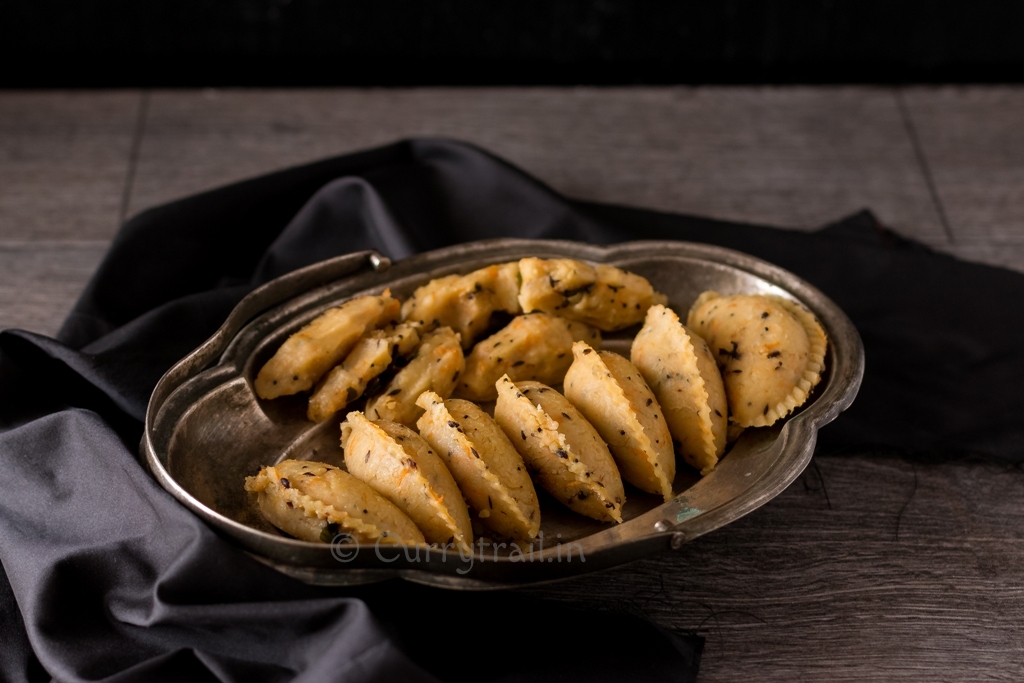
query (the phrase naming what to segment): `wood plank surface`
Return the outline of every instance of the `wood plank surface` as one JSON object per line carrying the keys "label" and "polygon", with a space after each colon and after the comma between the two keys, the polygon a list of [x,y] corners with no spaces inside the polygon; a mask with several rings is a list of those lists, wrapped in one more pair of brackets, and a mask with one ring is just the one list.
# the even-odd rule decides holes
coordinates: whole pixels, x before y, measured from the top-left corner
{"label": "wood plank surface", "polygon": [[1024,87],[973,87],[911,88],[903,92],[905,101],[943,207],[958,244],[1017,245],[1024,244],[1024,102]]}
{"label": "wood plank surface", "polygon": [[133,136],[136,128],[140,98],[139,92],[0,92],[0,240],[109,239],[118,228]]}
{"label": "wood plank surface", "polygon": [[131,203],[131,212],[203,189],[280,167],[412,136],[447,136],[475,142],[509,159],[569,196],[797,228],[810,229],[868,206],[896,230],[935,245],[947,241],[891,89],[864,88],[626,88],[604,89],[485,89],[156,91],[152,95]]}
{"label": "wood plank surface", "polygon": [[17,328],[52,336],[56,333],[108,248],[107,241],[59,242],[26,241],[21,243],[0,242],[0,329]]}
{"label": "wood plank surface", "polygon": [[528,589],[527,593],[584,605],[640,612],[666,627],[707,636],[700,681],[901,681],[1024,680],[1024,505],[1024,473],[1019,469],[985,463],[915,464],[893,456],[848,455],[815,458],[815,465],[775,500],[743,519],[684,546],[680,551],[573,581]]}
{"label": "wood plank surface", "polygon": [[[1024,109],[1024,88],[910,89],[902,93],[878,88],[738,88],[506,89],[419,90],[158,91],[141,118],[141,93],[0,93],[0,328],[20,327],[52,335],[103,255],[126,196],[128,213],[224,182],[410,135],[443,135],[466,139],[493,149],[571,196],[807,229],[865,206],[905,234],[968,258],[1023,268],[1024,154],[1018,124]],[[912,464],[894,456],[863,454],[816,458],[814,466],[777,499],[742,520],[684,546],[683,550],[565,583],[527,589],[532,595],[643,614],[670,628],[708,637],[700,681],[897,681],[1024,680],[1024,477],[1021,470],[983,463]],[[954,233],[947,242],[940,207]]]}

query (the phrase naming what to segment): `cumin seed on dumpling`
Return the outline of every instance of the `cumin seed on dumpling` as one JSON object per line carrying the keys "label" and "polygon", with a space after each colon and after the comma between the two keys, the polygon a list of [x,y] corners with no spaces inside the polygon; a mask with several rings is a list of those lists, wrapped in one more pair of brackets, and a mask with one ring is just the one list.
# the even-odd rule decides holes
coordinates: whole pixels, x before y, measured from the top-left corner
{"label": "cumin seed on dumpling", "polygon": [[541,517],[537,495],[523,459],[494,420],[475,404],[461,399],[444,399],[432,392],[425,392],[418,398],[418,405],[426,410],[416,423],[419,432],[446,464],[470,507],[474,509],[483,525],[503,537],[517,539],[534,539],[539,531]]}
{"label": "cumin seed on dumpling", "polygon": [[579,409],[608,445],[620,469],[623,479],[644,491],[661,495],[667,502],[671,497],[676,468],[672,440],[662,409],[638,369],[622,356],[608,351],[596,351],[584,342],[578,342],[573,345],[574,362],[565,376],[564,389],[566,398]]}
{"label": "cumin seed on dumpling", "polygon": [[713,469],[725,451],[727,427],[727,404],[722,379],[710,350],[703,339],[681,323],[675,312],[665,306],[655,305],[649,310],[643,327],[634,340],[631,351],[631,360],[640,371],[661,405],[676,447],[683,460],[705,475]]}
{"label": "cumin seed on dumpling", "polygon": [[572,510],[602,522],[621,522],[625,496],[619,471],[605,443],[585,418],[566,398],[550,387],[535,381],[513,383],[506,375],[497,382],[498,398],[495,408],[495,420],[535,474],[542,487]]}
{"label": "cumin seed on dumpling", "polygon": [[767,295],[739,295],[723,296],[709,290],[702,294],[690,309],[687,324],[707,340],[721,370],[732,419],[740,428],[768,426],[787,415],[806,401],[811,390],[820,381],[827,344],[825,332],[816,317],[801,305],[780,297]]}

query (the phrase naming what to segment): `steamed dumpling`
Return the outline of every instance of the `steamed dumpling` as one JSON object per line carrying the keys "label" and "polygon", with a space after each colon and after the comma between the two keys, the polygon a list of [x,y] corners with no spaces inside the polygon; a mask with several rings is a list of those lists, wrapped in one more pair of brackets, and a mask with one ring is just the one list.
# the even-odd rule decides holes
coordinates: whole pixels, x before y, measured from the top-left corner
{"label": "steamed dumpling", "polygon": [[574,361],[565,378],[564,388],[566,398],[584,414],[610,448],[625,480],[644,491],[662,495],[667,502],[671,497],[676,468],[671,436],[662,409],[638,369],[622,356],[609,351],[596,351],[584,342],[577,342],[573,347]]}
{"label": "steamed dumpling", "polygon": [[565,397],[546,385],[531,381],[513,383],[506,375],[498,381],[498,398],[495,408],[495,419],[545,489],[572,510],[602,522],[621,522],[625,496],[620,474],[608,448],[596,431],[583,416]]}
{"label": "steamed dumpling", "polygon": [[710,290],[700,296],[689,312],[687,325],[707,340],[721,370],[732,419],[740,427],[768,426],[787,415],[805,402],[812,388],[820,381],[827,343],[825,332],[814,315],[799,304],[780,297],[764,295],[741,295],[723,296]]}
{"label": "steamed dumpling", "polygon": [[722,379],[710,349],[703,339],[681,323],[675,312],[665,306],[655,305],[649,310],[643,327],[634,340],[631,351],[631,360],[641,372],[661,405],[676,448],[685,462],[704,474],[710,472],[724,453],[727,441],[727,401]]}
{"label": "steamed dumpling", "polygon": [[287,460],[274,465],[265,467],[255,476],[246,478],[245,489],[257,495],[257,503],[262,514],[270,523],[300,540],[330,543],[339,535],[347,535],[355,542],[365,544],[385,543],[410,544],[424,544],[424,536],[409,517],[365,483],[339,468],[319,462]]}
{"label": "steamed dumpling", "polygon": [[473,403],[459,399],[444,400],[434,392],[424,392],[417,402],[425,411],[416,424],[420,434],[441,457],[454,477],[471,508],[475,510],[482,524],[502,537],[518,539],[534,539],[539,531],[541,517],[537,495],[522,458],[493,419]]}
{"label": "steamed dumpling", "polygon": [[655,291],[648,280],[640,276],[606,264],[591,264],[571,259],[543,259],[530,257],[519,261],[519,269],[522,280],[519,295],[519,303],[524,312],[541,311],[585,323],[604,331],[615,331],[640,322],[652,304],[666,302],[665,296]]}
{"label": "steamed dumpling", "polygon": [[384,420],[372,422],[358,411],[352,411],[342,425],[342,443],[346,467],[350,473],[365,482],[409,516],[422,532],[428,543],[444,546],[451,544],[462,551],[471,551],[473,535],[467,506],[450,472],[421,436],[411,429],[398,423]]}

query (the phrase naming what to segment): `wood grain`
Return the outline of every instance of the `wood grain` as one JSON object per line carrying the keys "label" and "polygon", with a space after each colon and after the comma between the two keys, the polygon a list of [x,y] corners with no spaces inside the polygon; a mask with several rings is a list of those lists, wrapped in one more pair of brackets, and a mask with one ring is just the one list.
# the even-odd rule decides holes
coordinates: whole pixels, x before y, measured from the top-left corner
{"label": "wood grain", "polygon": [[138,92],[55,92],[0,92],[0,240],[107,239],[113,235],[118,226],[132,138],[136,125],[140,96]]}
{"label": "wood grain", "polygon": [[20,243],[0,242],[0,329],[19,328],[50,336],[55,334],[99,263],[109,246],[106,241],[62,242],[29,242]]}
{"label": "wood grain", "polygon": [[[902,232],[966,257],[1024,269],[1021,130],[1024,88],[909,89],[904,96],[926,168],[917,159],[892,90],[872,88],[641,88],[633,89],[503,89],[156,92],[151,98],[131,200],[131,211],[249,175],[410,135],[446,135],[475,141],[515,161],[564,192],[579,197],[807,228],[867,205]],[[895,456],[862,454],[817,458],[813,467],[781,496],[746,518],[668,554],[574,581],[525,591],[573,603],[641,613],[670,628],[707,635],[701,681],[895,681],[1024,680],[1024,473],[987,463],[912,464]],[[53,335],[106,249],[124,192],[140,93],[0,93],[0,328],[19,327]],[[957,239],[947,245],[925,178],[929,170]]]}
{"label": "wood grain", "polygon": [[958,242],[994,244],[1024,244],[1024,125],[1024,88],[1016,87],[972,87],[911,88],[904,91],[904,98],[946,214]]}
{"label": "wood grain", "polygon": [[817,458],[820,479],[813,467],[777,499],[740,521],[685,546],[680,551],[572,582],[530,589],[525,592],[570,602],[637,611],[668,627],[707,635],[701,681],[897,681],[1021,680],[1024,675],[1024,527],[1024,472],[985,463],[915,464],[891,456],[846,456]]}
{"label": "wood grain", "polygon": [[416,135],[448,136],[475,142],[507,158],[570,196],[805,229],[809,229],[868,206],[902,233],[936,245],[946,240],[891,90],[868,88],[631,88],[602,89],[485,89],[328,90],[270,91],[237,90],[153,92],[130,212],[222,183],[293,164]]}

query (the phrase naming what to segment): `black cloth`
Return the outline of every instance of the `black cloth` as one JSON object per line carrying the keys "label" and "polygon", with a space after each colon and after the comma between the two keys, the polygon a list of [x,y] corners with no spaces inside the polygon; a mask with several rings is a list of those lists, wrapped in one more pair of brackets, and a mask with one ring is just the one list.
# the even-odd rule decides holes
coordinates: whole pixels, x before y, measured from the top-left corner
{"label": "black cloth", "polygon": [[868,361],[864,387],[854,407],[821,433],[821,448],[835,450],[876,446],[930,455],[978,453],[1014,461],[1024,460],[1020,396],[1022,331],[998,311],[1000,302],[1021,300],[1024,278],[1012,272],[960,262],[894,236],[866,212],[811,234],[566,200],[516,168],[471,146],[444,141],[412,140],[252,179],[146,211],[127,223],[55,340],[18,330],[0,333],[0,612],[1,672],[5,680],[183,680],[523,680],[690,680],[696,673],[703,640],[667,632],[622,614],[584,614],[510,593],[458,594],[395,582],[344,591],[309,587],[274,573],[217,536],[149,479],[134,458],[151,387],[172,363],[209,337],[247,290],[278,275],[337,254],[370,248],[394,258],[467,240],[504,236],[575,239],[604,244],[629,239],[681,239],[721,244],[765,258],[797,273],[821,288],[849,313],[864,337]]}

